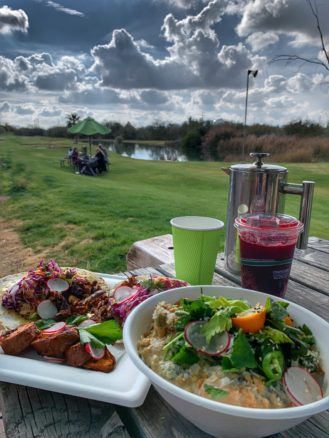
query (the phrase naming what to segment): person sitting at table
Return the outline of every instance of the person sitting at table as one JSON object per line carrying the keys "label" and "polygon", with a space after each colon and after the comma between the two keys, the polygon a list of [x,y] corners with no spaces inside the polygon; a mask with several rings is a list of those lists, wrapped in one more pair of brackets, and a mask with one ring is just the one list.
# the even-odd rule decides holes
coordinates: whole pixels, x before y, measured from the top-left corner
{"label": "person sitting at table", "polygon": [[107,162],[106,157],[103,151],[99,146],[96,151],[95,157],[97,160],[97,168],[99,172],[99,173],[108,171],[107,170]]}
{"label": "person sitting at table", "polygon": [[71,162],[74,167],[78,168],[79,166],[79,155],[77,147],[74,147],[71,155]]}
{"label": "person sitting at table", "polygon": [[98,146],[102,153],[103,153],[106,164],[106,165],[108,171],[108,166],[110,163],[109,157],[108,154],[108,149],[102,144],[100,142]]}

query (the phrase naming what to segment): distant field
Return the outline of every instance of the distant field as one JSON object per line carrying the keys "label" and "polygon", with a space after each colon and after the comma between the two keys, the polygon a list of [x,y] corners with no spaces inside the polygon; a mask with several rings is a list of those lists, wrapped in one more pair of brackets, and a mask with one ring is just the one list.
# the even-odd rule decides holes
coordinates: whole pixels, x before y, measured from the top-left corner
{"label": "distant field", "polygon": [[[25,245],[32,247],[35,252],[47,251],[47,256],[55,258],[61,265],[74,265],[102,272],[113,272],[126,269],[125,255],[133,242],[153,236],[170,232],[169,219],[181,215],[206,215],[216,217],[225,221],[228,186],[228,177],[220,170],[222,162],[176,162],[135,160],[111,154],[111,171],[106,175],[94,178],[75,174],[70,168],[59,168],[59,162],[72,142],[60,139],[29,137],[1,136],[0,141],[0,195],[10,195],[10,200],[0,204],[0,217],[19,220],[18,230]],[[288,164],[290,182],[300,182],[304,179],[317,181],[311,227],[311,235],[329,239],[328,217],[329,213],[329,162],[309,164]],[[298,216],[299,196],[288,196],[286,202],[286,212]]]}

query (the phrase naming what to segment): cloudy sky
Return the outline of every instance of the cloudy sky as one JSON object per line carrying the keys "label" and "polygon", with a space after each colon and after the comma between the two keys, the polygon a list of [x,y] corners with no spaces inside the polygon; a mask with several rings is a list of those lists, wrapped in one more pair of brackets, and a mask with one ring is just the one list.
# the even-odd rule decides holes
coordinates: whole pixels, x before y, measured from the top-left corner
{"label": "cloudy sky", "polygon": [[[244,121],[247,69],[259,69],[257,78],[250,76],[248,123],[267,123],[279,125],[298,119],[309,119],[325,124],[329,121],[328,94],[329,71],[319,64],[272,62],[274,56],[286,54],[312,58],[316,61],[323,60],[315,19],[306,0],[14,0],[0,0],[0,123],[8,122],[17,126],[36,126],[47,127],[65,123],[66,115],[76,111],[81,117],[91,115],[102,121],[131,122],[139,126],[155,122],[183,122],[187,117]],[[329,39],[329,0],[316,0],[324,37]]]}

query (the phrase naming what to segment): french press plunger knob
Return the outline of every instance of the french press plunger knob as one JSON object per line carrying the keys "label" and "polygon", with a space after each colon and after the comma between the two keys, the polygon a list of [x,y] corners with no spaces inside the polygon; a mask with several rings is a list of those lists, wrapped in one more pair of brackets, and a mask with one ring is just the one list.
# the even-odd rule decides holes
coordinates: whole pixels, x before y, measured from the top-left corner
{"label": "french press plunger knob", "polygon": [[262,162],[262,158],[265,157],[269,157],[270,155],[269,153],[257,152],[252,152],[248,155],[253,158],[253,157],[257,157],[257,161],[254,164],[258,167],[256,168],[261,168],[261,167],[264,163]]}

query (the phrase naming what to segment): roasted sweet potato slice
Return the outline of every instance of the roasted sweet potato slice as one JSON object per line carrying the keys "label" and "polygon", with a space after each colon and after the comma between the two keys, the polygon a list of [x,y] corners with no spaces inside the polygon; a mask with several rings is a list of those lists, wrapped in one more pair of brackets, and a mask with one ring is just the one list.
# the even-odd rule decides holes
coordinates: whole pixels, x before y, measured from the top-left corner
{"label": "roasted sweet potato slice", "polygon": [[39,331],[35,324],[32,322],[25,324],[19,326],[19,327],[5,335],[1,339],[0,344],[4,352],[5,353],[11,355],[19,355],[31,345],[32,341],[36,338]]}
{"label": "roasted sweet potato slice", "polygon": [[113,355],[106,349],[105,354],[103,358],[98,360],[92,359],[88,360],[82,367],[91,370],[100,371],[106,373],[108,373],[112,371],[115,366],[115,359]]}

